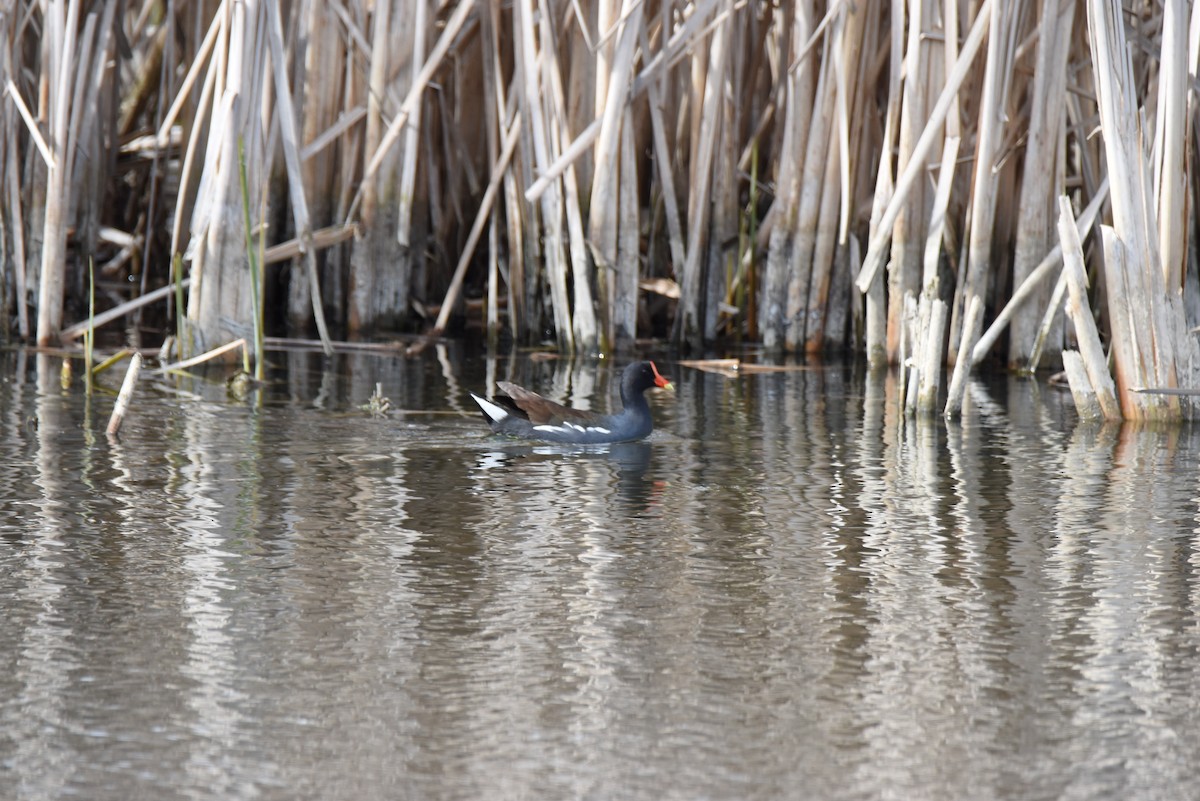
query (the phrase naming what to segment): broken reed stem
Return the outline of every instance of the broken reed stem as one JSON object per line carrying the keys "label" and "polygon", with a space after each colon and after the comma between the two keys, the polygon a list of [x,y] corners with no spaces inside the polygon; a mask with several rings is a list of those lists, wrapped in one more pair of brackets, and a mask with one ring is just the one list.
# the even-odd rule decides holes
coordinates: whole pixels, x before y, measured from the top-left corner
{"label": "broken reed stem", "polygon": [[1068,311],[1075,329],[1080,354],[1090,385],[1094,392],[1104,417],[1110,420],[1122,420],[1121,408],[1117,401],[1111,376],[1108,371],[1107,361],[1087,298],[1086,275],[1084,270],[1082,244],[1069,199],[1064,196],[1059,199],[1058,231],[1062,245],[1064,266],[1069,292]]}
{"label": "broken reed stem", "polygon": [[947,304],[941,298],[942,290],[939,276],[947,209],[952,188],[960,142],[959,136],[949,136],[945,141],[923,258],[922,290],[920,294],[917,355],[921,358],[918,367],[920,382],[916,396],[916,411],[923,414],[932,412],[932,403],[936,401],[943,364]]}
{"label": "broken reed stem", "polygon": [[142,355],[135,352],[132,357],[106,430],[106,434],[111,437],[116,436],[122,424],[130,403],[143,361]]}
{"label": "broken reed stem", "polygon": [[1078,351],[1068,350],[1062,353],[1064,371],[1075,403],[1076,411],[1080,418],[1086,420],[1093,420],[1102,419],[1104,415],[1097,398],[1097,394],[1093,388],[1084,362]]}

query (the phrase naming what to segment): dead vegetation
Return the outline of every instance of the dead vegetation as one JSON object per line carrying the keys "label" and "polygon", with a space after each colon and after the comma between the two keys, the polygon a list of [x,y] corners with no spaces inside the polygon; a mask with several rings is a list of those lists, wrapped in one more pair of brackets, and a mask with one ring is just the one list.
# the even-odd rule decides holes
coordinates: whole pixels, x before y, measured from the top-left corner
{"label": "dead vegetation", "polygon": [[[556,340],[560,350],[588,353],[626,349],[640,336],[669,337],[692,352],[730,341],[759,342],[768,353],[862,352],[874,364],[902,364],[910,411],[958,413],[968,371],[991,355],[1022,371],[1067,363],[1072,381],[1111,374],[1123,417],[1167,419],[1192,415],[1191,397],[1174,391],[1196,387],[1197,266],[1193,176],[1200,13],[1179,0],[1121,5],[1114,0],[842,2],[736,2],[732,0],[308,0],[17,0],[0,11],[0,290],[7,335],[45,345],[76,333],[86,306],[88,260],[95,261],[102,307],[127,303],[129,330],[148,339],[180,331],[180,360],[252,334],[256,295],[276,327],[329,339],[331,328],[352,338],[396,330],[444,332],[465,318],[494,342]],[[161,301],[130,303],[157,290]]]}

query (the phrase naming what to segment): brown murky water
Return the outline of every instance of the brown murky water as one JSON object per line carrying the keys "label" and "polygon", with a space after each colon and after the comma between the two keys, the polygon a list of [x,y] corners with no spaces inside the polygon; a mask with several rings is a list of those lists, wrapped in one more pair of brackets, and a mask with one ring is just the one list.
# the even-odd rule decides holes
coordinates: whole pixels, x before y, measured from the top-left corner
{"label": "brown murky water", "polygon": [[[25,799],[562,799],[1179,799],[1200,797],[1199,438],[1193,429],[1142,430],[1078,425],[1064,395],[1027,381],[974,385],[962,424],[901,422],[889,379],[842,367],[728,378],[660,363],[678,382],[678,394],[651,397],[660,427],[648,442],[587,451],[513,444],[488,436],[466,393],[506,375],[574,402],[606,406],[612,384],[610,366],[491,362],[442,353],[416,360],[339,356],[328,371],[311,355],[279,355],[278,384],[245,403],[204,382],[147,378],[118,442],[102,436],[112,398],[59,389],[57,360],[0,355],[0,776],[4,796]],[[357,411],[379,381],[395,410],[383,419]]]}

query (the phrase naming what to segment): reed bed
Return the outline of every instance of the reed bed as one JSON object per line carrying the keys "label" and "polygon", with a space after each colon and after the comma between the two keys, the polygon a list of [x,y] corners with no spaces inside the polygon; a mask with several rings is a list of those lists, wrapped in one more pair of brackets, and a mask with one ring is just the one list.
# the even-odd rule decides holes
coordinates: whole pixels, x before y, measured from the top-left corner
{"label": "reed bed", "polygon": [[256,307],[273,332],[317,337],[330,352],[332,332],[354,339],[417,331],[435,335],[478,326],[491,344],[555,342],[561,350],[583,354],[629,350],[640,337],[668,338],[692,353],[749,341],[771,356],[841,352],[902,366],[909,412],[958,414],[970,370],[989,363],[1025,371],[1064,365],[1082,404],[1113,417],[1105,376],[1123,418],[1194,417],[1200,292],[1195,235],[1198,8],[1176,0],[1119,4],[1113,0],[848,2],[723,0],[135,0],[16,0],[0,10],[0,294],[6,336],[48,345],[80,336],[88,299],[87,264],[94,259],[98,300],[134,339],[178,336],[179,360],[255,335]]}

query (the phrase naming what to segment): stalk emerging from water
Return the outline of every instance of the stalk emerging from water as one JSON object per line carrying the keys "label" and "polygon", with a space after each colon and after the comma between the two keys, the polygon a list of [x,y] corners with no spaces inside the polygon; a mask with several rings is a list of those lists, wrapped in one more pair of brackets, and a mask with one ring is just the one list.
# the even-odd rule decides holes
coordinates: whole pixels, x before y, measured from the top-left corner
{"label": "stalk emerging from water", "polygon": [[[257,381],[263,381],[263,329],[264,319],[261,298],[260,270],[253,240],[247,176],[246,172],[243,141],[239,138],[238,146],[240,182],[245,225],[247,258],[251,275],[253,330],[254,376]],[[246,373],[250,372],[248,351],[243,348],[243,368]]]}

